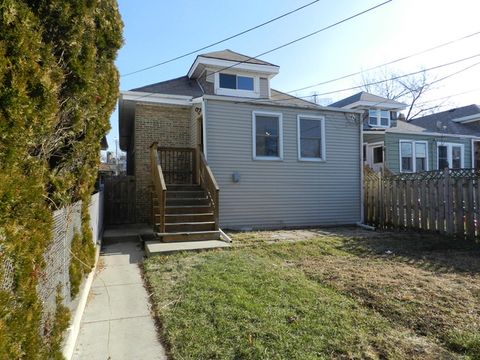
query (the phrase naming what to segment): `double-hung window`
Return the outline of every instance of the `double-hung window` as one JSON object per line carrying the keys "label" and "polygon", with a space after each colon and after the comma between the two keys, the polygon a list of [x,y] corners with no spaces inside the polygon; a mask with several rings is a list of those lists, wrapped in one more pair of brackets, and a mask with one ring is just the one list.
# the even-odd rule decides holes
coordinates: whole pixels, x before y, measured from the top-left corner
{"label": "double-hung window", "polygon": [[390,127],[390,112],[388,111],[383,110],[379,109],[372,109],[370,110],[369,111],[369,125],[377,127]]}
{"label": "double-hung window", "polygon": [[282,113],[253,112],[252,124],[253,132],[253,158],[256,160],[281,160],[283,157],[283,142],[282,119]]}
{"label": "double-hung window", "polygon": [[400,154],[400,172],[419,172],[428,170],[428,143],[425,141],[420,141],[400,140],[400,144],[399,148]]}
{"label": "double-hung window", "polygon": [[459,169],[464,167],[464,145],[455,143],[437,143],[437,159],[438,169],[441,170],[445,168]]}
{"label": "double-hung window", "polygon": [[298,148],[298,156],[299,160],[314,161],[321,161],[325,160],[325,143],[324,118],[320,117],[303,115],[298,115],[297,120]]}

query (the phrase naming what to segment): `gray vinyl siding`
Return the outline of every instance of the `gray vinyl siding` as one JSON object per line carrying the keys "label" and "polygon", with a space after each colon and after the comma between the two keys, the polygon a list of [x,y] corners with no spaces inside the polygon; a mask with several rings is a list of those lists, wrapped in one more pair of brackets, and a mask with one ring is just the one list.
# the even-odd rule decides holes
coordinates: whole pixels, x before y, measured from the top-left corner
{"label": "gray vinyl siding", "polygon": [[260,78],[259,81],[259,87],[260,97],[263,98],[268,98],[269,96],[269,82],[267,78]]}
{"label": "gray vinyl siding", "polygon": [[[360,220],[360,129],[358,123],[342,113],[324,111],[324,112],[281,107],[240,104],[223,101],[208,100],[206,103],[207,151],[208,162],[220,187],[220,224],[222,228],[237,229],[264,228],[348,224],[354,224]],[[258,111],[279,112],[283,114],[283,161],[271,161],[253,160],[252,139],[252,114],[253,110]],[[326,162],[298,161],[297,144],[297,114],[321,115],[325,116],[326,148]],[[234,172],[240,173],[240,180],[237,184],[231,180]]]}
{"label": "gray vinyl siding", "polygon": [[471,138],[450,137],[446,136],[438,137],[429,135],[413,134],[387,133],[385,135],[385,155],[386,165],[388,169],[395,173],[400,173],[400,165],[399,142],[401,140],[426,141],[428,142],[428,170],[438,170],[437,153],[437,143],[440,142],[464,144],[464,168],[472,168],[471,153]]}

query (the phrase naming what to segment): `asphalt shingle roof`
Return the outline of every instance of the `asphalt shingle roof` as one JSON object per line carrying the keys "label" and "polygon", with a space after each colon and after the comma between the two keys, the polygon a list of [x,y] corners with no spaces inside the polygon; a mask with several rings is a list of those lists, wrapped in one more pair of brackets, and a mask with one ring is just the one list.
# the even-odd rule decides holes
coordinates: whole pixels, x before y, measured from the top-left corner
{"label": "asphalt shingle roof", "polygon": [[374,103],[378,103],[379,107],[382,104],[390,104],[400,107],[398,108],[405,107],[405,104],[389,99],[363,91],[351,96],[333,103],[328,106],[334,107],[341,108],[359,101],[365,101]]}
{"label": "asphalt shingle roof", "polygon": [[213,58],[217,59],[248,63],[255,64],[273,66],[278,66],[271,63],[255,58],[251,59],[251,57],[233,51],[229,49],[224,49],[226,50],[211,52],[199,55],[200,57]]}
{"label": "asphalt shingle roof", "polygon": [[178,78],[173,79],[148,85],[141,87],[132,89],[129,91],[134,91],[143,92],[163,94],[180,95],[196,97],[199,97],[203,95],[202,89],[200,87],[198,83],[195,79],[191,79],[187,76],[183,76]]}
{"label": "asphalt shingle roof", "polygon": [[[404,130],[410,132],[429,132],[449,134],[460,135],[480,136],[480,125],[476,123],[468,123],[464,124],[453,121],[455,119],[478,114],[480,119],[480,107],[474,104],[441,112],[413,119],[407,122],[403,121],[397,121],[397,130]],[[394,127],[391,131],[395,131]]]}

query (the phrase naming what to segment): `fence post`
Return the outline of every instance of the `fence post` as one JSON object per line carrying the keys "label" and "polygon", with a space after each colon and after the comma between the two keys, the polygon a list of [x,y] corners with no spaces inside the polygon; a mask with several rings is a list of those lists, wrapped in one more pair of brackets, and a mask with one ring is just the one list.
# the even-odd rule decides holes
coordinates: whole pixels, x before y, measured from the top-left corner
{"label": "fence post", "polygon": [[446,234],[453,234],[453,213],[452,198],[453,200],[450,172],[449,168],[445,168],[444,171],[444,212],[443,219],[446,224]]}

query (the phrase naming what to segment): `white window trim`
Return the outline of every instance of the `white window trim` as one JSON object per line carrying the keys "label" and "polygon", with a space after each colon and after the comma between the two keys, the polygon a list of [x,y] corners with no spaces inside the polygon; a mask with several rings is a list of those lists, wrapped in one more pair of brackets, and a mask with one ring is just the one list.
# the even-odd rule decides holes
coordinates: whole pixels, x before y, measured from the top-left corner
{"label": "white window trim", "polygon": [[[272,161],[283,161],[283,114],[281,113],[272,112],[256,111],[252,111],[252,148],[253,160]],[[256,156],[256,116],[258,115],[262,115],[276,117],[278,118],[279,130],[279,157],[267,156]]]}
{"label": "white window trim", "polygon": [[[297,115],[297,146],[298,160],[301,161],[326,162],[326,150],[325,127],[325,116],[316,116],[301,114]],[[322,156],[320,158],[304,157],[301,156],[301,142],[300,121],[302,119],[315,120],[320,121],[321,125],[321,154]]]}
{"label": "white window trim", "polygon": [[214,87],[216,95],[220,95],[240,97],[259,98],[260,96],[260,89],[259,91],[260,86],[259,77],[251,74],[237,73],[226,71],[221,73],[232,75],[240,76],[249,77],[253,78],[254,86],[254,90],[252,91],[248,90],[220,88],[220,83],[219,72],[214,73]]}
{"label": "white window trim", "polygon": [[[426,146],[426,167],[425,171],[429,171],[429,150],[428,141],[421,140],[399,140],[399,168],[401,173],[413,173],[417,172],[416,165],[416,153],[415,144],[425,144]],[[401,147],[402,143],[408,143],[412,144],[412,171],[404,171],[402,167],[402,158]],[[437,153],[438,155],[438,150]]]}
{"label": "white window trim", "polygon": [[459,168],[464,168],[464,144],[460,143],[444,142],[438,142],[437,145],[437,151],[436,155],[437,161],[436,160],[437,168],[437,169],[442,170],[444,170],[439,168],[439,146],[447,146],[447,160],[450,167],[452,164],[452,146],[460,147],[461,149],[461,167]]}
{"label": "white window trim", "polygon": [[[373,127],[378,128],[390,128],[391,124],[391,117],[390,110],[381,109],[369,109],[368,112],[368,124]],[[389,113],[388,120],[388,125],[381,125],[381,113],[382,111],[386,111]],[[370,111],[372,111],[375,110],[377,113],[376,120],[377,118],[377,123],[375,124],[371,124],[370,121]]]}

